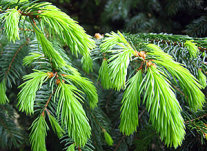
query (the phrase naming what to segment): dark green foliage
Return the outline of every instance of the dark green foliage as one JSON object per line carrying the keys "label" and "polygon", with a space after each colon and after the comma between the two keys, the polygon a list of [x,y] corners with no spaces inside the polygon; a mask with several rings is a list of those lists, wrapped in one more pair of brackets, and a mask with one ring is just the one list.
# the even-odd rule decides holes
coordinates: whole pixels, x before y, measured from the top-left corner
{"label": "dark green foliage", "polygon": [[16,83],[16,79],[20,78],[24,73],[24,68],[22,65],[22,60],[25,55],[27,55],[28,47],[28,43],[30,43],[26,40],[16,41],[15,45],[10,43],[8,43],[4,45],[4,41],[2,40],[6,37],[2,35],[1,40],[1,44],[3,45],[3,49],[1,50],[0,59],[0,75],[1,81],[4,77],[5,78],[10,88],[12,86],[12,82],[14,84],[18,84]]}
{"label": "dark green foliage", "polygon": [[135,33],[139,32],[146,33],[154,32],[158,33],[163,32],[178,34],[187,34],[193,36],[205,37],[207,33],[206,31],[207,27],[206,22],[206,10],[207,2],[204,0],[167,0],[163,1],[155,0],[95,0],[81,2],[81,7],[80,5],[80,1],[76,1],[72,0],[68,1],[58,1],[50,0],[54,3],[67,12],[73,15],[74,18],[77,18],[80,23],[86,28],[89,33],[93,34],[96,32],[103,33],[119,30],[127,32]]}
{"label": "dark green foliage", "polygon": [[187,29],[185,31],[186,33],[192,36],[206,36],[207,32],[207,16],[203,16],[199,17],[199,18],[192,21],[192,24],[191,22],[188,26],[187,24]]}
{"label": "dark green foliage", "polygon": [[20,126],[17,119],[18,117],[18,113],[14,110],[12,106],[8,105],[0,105],[0,137],[0,148],[8,149],[10,150],[15,148],[19,148],[25,141],[24,139],[26,139],[23,129]]}

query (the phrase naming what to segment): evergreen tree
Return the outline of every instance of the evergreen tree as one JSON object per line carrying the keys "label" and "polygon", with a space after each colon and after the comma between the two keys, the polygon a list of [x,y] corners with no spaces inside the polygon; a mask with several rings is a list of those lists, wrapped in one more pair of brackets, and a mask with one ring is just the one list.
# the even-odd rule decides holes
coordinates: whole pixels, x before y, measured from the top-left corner
{"label": "evergreen tree", "polygon": [[[1,11],[0,17],[2,30],[1,38],[0,69],[0,102],[2,109],[0,113],[3,117],[0,123],[1,147],[18,147],[24,143],[23,126],[15,122],[14,111],[8,103],[16,105],[18,110],[32,117],[29,139],[32,150],[43,151],[47,150],[46,137],[50,128],[66,147],[67,151],[80,150],[119,150],[126,150],[133,147],[132,142],[140,134],[134,132],[149,128],[154,134],[159,135],[162,142],[168,147],[177,147],[182,145],[186,133],[195,131],[201,135],[201,140],[206,137],[207,132],[206,123],[206,115],[205,96],[200,89],[204,89],[206,85],[206,74],[207,69],[205,62],[207,44],[205,39],[199,38],[194,39],[187,36],[159,34],[139,34],[135,35],[115,33],[106,34],[106,38],[97,40],[86,34],[83,28],[67,15],[50,3],[44,2],[22,0],[0,1]],[[94,84],[87,78],[82,76],[81,73],[90,77]],[[18,103],[12,100],[17,97]],[[103,91],[102,87],[110,90]],[[97,78],[101,81],[96,82]],[[16,95],[11,96],[12,92]]]}

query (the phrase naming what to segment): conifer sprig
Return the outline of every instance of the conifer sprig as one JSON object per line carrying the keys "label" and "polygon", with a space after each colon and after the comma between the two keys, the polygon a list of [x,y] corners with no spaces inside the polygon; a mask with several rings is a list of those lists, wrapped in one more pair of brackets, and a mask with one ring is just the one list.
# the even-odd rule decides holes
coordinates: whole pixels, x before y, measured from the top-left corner
{"label": "conifer sprig", "polygon": [[187,40],[184,45],[185,45],[185,46],[189,52],[190,56],[191,57],[196,58],[199,52],[199,50],[197,46],[196,47],[196,43],[193,43],[193,40]]}
{"label": "conifer sprig", "polygon": [[[127,73],[127,69],[130,62],[131,57],[133,56],[135,52],[134,50],[127,41],[124,37],[119,31],[118,34],[117,34],[113,32],[110,34],[105,34],[108,36],[103,42],[100,46],[102,52],[105,53],[110,53],[112,54],[110,58],[108,59],[109,65],[108,63],[109,71],[109,75],[110,75],[113,88],[114,88],[119,91],[121,89],[125,88],[125,85]],[[116,45],[116,49],[115,47]]]}
{"label": "conifer sprig", "polygon": [[0,104],[4,104],[9,101],[6,95],[6,79],[3,79],[0,84]]}
{"label": "conifer sprig", "polygon": [[34,53],[29,53],[29,55],[24,58],[23,61],[23,65],[27,66],[31,65],[34,61],[40,59],[42,57],[43,57],[41,53],[36,53],[38,52]]}
{"label": "conifer sprig", "polygon": [[18,40],[20,39],[19,36],[19,27],[18,27],[20,16],[21,15],[18,11],[17,9],[8,9],[7,11],[0,16],[0,21],[2,17],[4,23],[4,27],[7,35],[8,40],[14,42],[18,39]]}
{"label": "conifer sprig", "polygon": [[56,93],[60,92],[58,96],[58,94],[56,94],[59,98],[57,110],[57,115],[61,117],[61,124],[62,126],[67,128],[69,137],[71,137],[74,141],[76,145],[81,147],[85,145],[87,141],[91,134],[91,128],[88,122],[88,118],[87,118],[84,110],[80,102],[78,102],[82,100],[81,99],[79,95],[80,91],[75,87],[71,85],[61,82],[58,86]]}
{"label": "conifer sprig", "polygon": [[96,88],[92,83],[91,81],[90,81],[86,78],[80,76],[74,75],[65,75],[64,77],[68,79],[69,80],[71,81],[68,81],[74,83],[74,85],[79,86],[81,89],[86,95],[89,101],[90,106],[93,110],[97,105],[98,101],[98,97]]}
{"label": "conifer sprig", "polygon": [[83,70],[88,73],[93,71],[93,60],[90,55],[91,54],[87,53],[85,54],[84,54],[81,60]]}
{"label": "conifer sprig", "polygon": [[202,71],[202,69],[198,69],[198,79],[203,88],[203,89],[207,86],[207,82],[206,84],[207,80],[206,76]]}
{"label": "conifer sprig", "polygon": [[46,24],[49,25],[49,33],[57,33],[57,34],[63,42],[65,42],[69,47],[72,53],[76,55],[76,57],[79,53],[83,55],[88,54],[90,53],[90,49],[92,49],[95,47],[95,43],[94,40],[91,39],[91,36],[87,35],[82,27],[77,24],[77,22],[72,19],[66,14],[59,10],[59,9],[52,5],[47,5],[47,6],[41,9],[40,12],[39,16],[41,19],[41,24],[43,29],[46,29],[44,28]]}
{"label": "conifer sprig", "polygon": [[75,151],[75,144],[71,144],[67,149],[67,151]]}
{"label": "conifer sprig", "polygon": [[103,134],[104,132],[104,136],[106,143],[110,146],[114,145],[112,144],[114,143],[112,138],[108,132],[104,129],[102,129]]}
{"label": "conifer sprig", "polygon": [[201,109],[205,101],[205,97],[201,90],[199,90],[203,87],[198,83],[198,80],[191,74],[189,70],[185,68],[179,63],[174,61],[172,57],[168,54],[164,52],[163,52],[161,48],[153,44],[148,44],[147,46],[149,49],[151,51],[146,54],[152,57],[155,57],[153,61],[154,62],[159,65],[162,66],[164,66],[167,70],[174,78],[175,82],[179,81],[179,83],[178,83],[182,89],[185,95],[190,107],[194,109],[194,110]]}
{"label": "conifer sprig", "polygon": [[161,140],[165,140],[164,141],[167,146],[173,146],[176,148],[181,144],[184,138],[185,132],[184,128],[185,128],[183,119],[180,112],[181,112],[181,108],[172,88],[169,83],[167,79],[155,67],[151,66],[147,69],[147,73],[144,79],[145,83],[143,87],[144,98],[143,103],[145,102],[147,109],[150,113],[150,120],[155,129],[160,133]]}
{"label": "conifer sprig", "polygon": [[104,58],[102,62],[102,64],[99,70],[99,79],[101,80],[101,84],[104,89],[108,89],[112,88],[111,76],[110,78],[109,73],[109,71],[108,62],[106,58]]}
{"label": "conifer sprig", "polygon": [[32,128],[30,135],[30,139],[32,147],[32,150],[35,151],[47,151],[46,146],[46,141],[45,141],[47,134],[47,130],[49,130],[49,128],[45,120],[45,116],[44,115],[40,115],[37,119],[35,119],[31,126]]}
{"label": "conifer sprig", "polygon": [[142,70],[139,70],[133,77],[129,79],[126,90],[125,91],[123,95],[121,111],[121,116],[120,114],[121,119],[120,126],[120,131],[125,134],[128,135],[129,135],[136,131],[137,130],[138,122],[138,107],[140,104],[141,89],[142,79]]}
{"label": "conifer sprig", "polygon": [[61,68],[65,66],[66,66],[66,62],[65,61],[58,51],[55,50],[51,42],[47,40],[43,33],[39,31],[34,28],[36,35],[37,39],[40,43],[42,48],[42,50],[45,55],[46,56],[47,56],[49,60],[51,59],[53,63],[54,63],[57,68]]}
{"label": "conifer sprig", "polygon": [[36,94],[37,91],[48,78],[48,74],[42,71],[34,70],[35,72],[32,73],[24,76],[23,79],[27,81],[20,85],[19,88],[22,88],[18,95],[19,100],[18,104],[19,108],[21,111],[25,111],[28,114],[33,114],[34,112],[34,105]]}
{"label": "conifer sprig", "polygon": [[63,136],[64,132],[63,128],[61,127],[55,117],[54,117],[50,114],[48,114],[50,123],[54,132],[57,134],[58,138],[61,138]]}

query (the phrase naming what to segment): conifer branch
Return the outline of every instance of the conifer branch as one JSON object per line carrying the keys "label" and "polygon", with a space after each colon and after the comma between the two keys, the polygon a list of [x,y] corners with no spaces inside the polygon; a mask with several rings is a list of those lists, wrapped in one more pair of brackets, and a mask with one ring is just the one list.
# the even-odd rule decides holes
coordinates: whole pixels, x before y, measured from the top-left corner
{"label": "conifer branch", "polygon": [[36,95],[37,90],[41,87],[44,82],[48,79],[49,75],[46,73],[41,71],[35,70],[33,71],[36,71],[32,73],[23,77],[24,80],[28,80],[27,81],[19,86],[20,89],[22,86],[22,90],[19,92],[18,96],[19,100],[18,104],[19,108],[21,111],[25,111],[28,114],[33,114],[34,112],[34,103]]}
{"label": "conifer branch", "polygon": [[[67,128],[69,137],[73,137],[72,138],[76,144],[76,145],[81,147],[85,145],[87,141],[91,134],[91,130],[90,126],[88,122],[88,118],[87,118],[82,106],[79,101],[81,101],[80,94],[78,94],[82,92],[75,87],[71,85],[61,82],[58,86],[55,96],[59,97],[58,105],[57,110],[57,114],[60,118],[61,116],[61,124],[62,126]],[[60,94],[56,94],[59,92],[60,90]]]}
{"label": "conifer branch", "polygon": [[193,121],[201,119],[206,117],[207,115],[207,113],[199,117],[186,121],[184,122],[186,123],[193,122]]}
{"label": "conifer branch", "polygon": [[26,44],[27,46],[29,42],[29,39],[27,39],[27,41],[18,48],[13,57],[8,67],[8,68],[5,73],[5,78],[7,76],[12,66],[12,64],[13,64],[15,59],[18,54]]}
{"label": "conifer branch", "polygon": [[49,112],[47,108],[49,104],[50,100],[51,102],[52,97],[54,94],[56,90],[56,88],[50,95],[47,101],[44,106],[44,108],[42,112],[42,115],[46,110],[48,114]]}

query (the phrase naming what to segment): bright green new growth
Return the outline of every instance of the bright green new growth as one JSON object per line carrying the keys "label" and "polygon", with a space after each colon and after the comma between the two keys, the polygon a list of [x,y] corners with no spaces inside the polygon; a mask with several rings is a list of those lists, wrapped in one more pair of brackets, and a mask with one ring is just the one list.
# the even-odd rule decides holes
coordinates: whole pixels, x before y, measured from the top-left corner
{"label": "bright green new growth", "polygon": [[108,89],[112,88],[111,76],[110,78],[109,74],[109,70],[108,63],[107,59],[104,58],[101,66],[99,70],[99,79],[101,80],[101,84],[104,89]]}
{"label": "bright green new growth", "polygon": [[34,28],[36,35],[37,39],[40,43],[42,48],[42,50],[46,57],[47,55],[48,59],[52,59],[52,60],[56,66],[57,67],[61,68],[67,65],[66,64],[66,63],[62,56],[61,57],[60,53],[57,52],[52,45],[52,43],[46,39],[46,38],[43,33],[40,32]]}
{"label": "bright green new growth", "polygon": [[87,54],[83,55],[83,56],[81,60],[82,66],[82,67],[84,70],[85,71],[88,73],[93,71],[93,60],[90,55],[91,54]]}
{"label": "bright green new growth", "polygon": [[[57,110],[57,115],[60,116],[61,116],[61,124],[62,126],[67,128],[69,137],[71,137],[75,143],[76,145],[81,147],[85,145],[87,141],[91,134],[91,128],[88,122],[88,118],[87,118],[84,110],[80,102],[78,101],[82,101],[82,99],[80,95],[81,92],[75,87],[71,85],[63,83],[60,83],[56,91],[57,94],[56,94],[59,98]],[[59,96],[58,94],[59,92]]]}
{"label": "bright green new growth", "polygon": [[[162,51],[162,49],[156,45],[147,43],[146,58],[141,58],[137,57],[138,53],[135,53],[135,51],[125,39],[121,33],[117,34],[112,32],[111,34],[107,34],[108,37],[104,40],[100,47],[103,55],[110,55],[109,59],[103,63],[99,71],[99,75],[103,80],[102,84],[108,86],[107,81],[108,83],[111,79],[112,87],[118,90],[125,87],[125,83],[129,62],[133,56],[141,61],[146,63],[140,65],[141,68],[133,77],[128,80],[127,87],[123,95],[121,114],[120,131],[126,135],[129,135],[136,131],[138,124],[138,107],[140,103],[140,95],[143,94],[143,103],[145,103],[147,109],[150,113],[150,120],[164,142],[168,146],[173,146],[176,148],[181,144],[185,134],[185,130],[184,121],[181,115],[181,107],[177,100],[169,81],[165,76],[165,75],[171,78],[167,73],[171,74],[173,80],[180,85],[184,93],[191,108],[195,109],[202,108],[203,104],[205,101],[204,94],[200,91],[201,85],[197,83],[197,79],[185,68],[181,64],[174,61],[172,56]],[[147,71],[147,73],[142,81],[142,72]],[[166,71],[164,73],[158,70]],[[109,64],[106,64],[108,60]],[[107,70],[109,72],[103,72]]]}
{"label": "bright green new growth", "polygon": [[67,149],[67,151],[75,151],[75,144],[71,144]]}
{"label": "bright green new growth", "polygon": [[4,1],[7,2],[9,1],[11,3],[17,3],[18,1],[21,2],[25,2],[29,0],[2,0],[3,3]]}
{"label": "bright green new growth", "polygon": [[117,34],[113,32],[111,32],[111,34],[106,34],[104,35],[108,37],[104,39],[102,44],[100,45],[101,51],[101,52],[105,52],[104,53],[109,51],[110,50],[118,43],[124,39],[120,39],[122,38]]}
{"label": "bright green new growth", "polygon": [[53,117],[50,113],[49,115],[49,120],[51,124],[53,131],[57,134],[58,138],[61,138],[65,132],[64,131],[60,125],[59,124],[55,117]]}
{"label": "bright green new growth", "polygon": [[86,78],[80,76],[74,75],[68,75],[64,77],[67,78],[69,81],[70,79],[69,83],[71,82],[75,84],[77,86],[79,86],[86,95],[89,101],[90,106],[93,110],[97,105],[98,101],[98,97],[96,88],[91,81],[90,81]]}
{"label": "bright green new growth", "polygon": [[[107,34],[108,37],[104,40],[104,44],[103,42],[100,47],[102,52],[112,53],[111,57],[108,59],[109,65],[108,63],[109,71],[109,75],[110,75],[113,87],[114,88],[119,91],[121,89],[125,88],[125,83],[127,74],[127,70],[130,60],[134,53],[134,51],[133,49],[120,32],[117,34],[116,34],[112,32],[112,34]],[[113,47],[117,45],[119,47],[115,48]]]}
{"label": "bright green new growth", "polygon": [[[23,59],[23,66],[33,66],[33,63],[38,63],[37,68],[40,70],[34,70],[34,72],[23,77],[26,81],[20,86],[21,90],[18,95],[18,106],[20,111],[24,111],[28,114],[32,114],[41,110],[40,116],[33,122],[30,140],[33,151],[46,151],[45,139],[48,128],[45,118],[45,111],[47,111],[49,117],[49,121],[53,130],[60,139],[65,133],[63,129],[68,130],[68,136],[73,139],[74,143],[67,149],[71,151],[75,150],[75,146],[79,147],[83,147],[86,143],[91,134],[91,128],[89,124],[88,119],[81,103],[84,99],[85,94],[91,108],[93,109],[97,106],[98,98],[96,87],[86,78],[81,77],[81,76],[77,69],[72,67],[68,56],[64,51],[56,49],[50,40],[54,40],[55,43],[62,46],[67,44],[72,54],[77,56],[81,53],[83,68],[86,72],[92,71],[93,61],[90,55],[90,51],[95,47],[95,42],[90,36],[85,33],[84,29],[66,14],[61,11],[50,3],[33,1],[22,0],[18,1],[14,0],[15,1],[6,1],[1,8],[2,14],[0,14],[0,19],[5,23],[3,28],[7,34],[9,40],[15,42],[15,40],[19,39],[19,30],[18,23],[24,29],[25,35],[29,35],[28,40],[32,39],[31,43],[28,43],[29,47],[33,45],[33,39],[37,39],[37,43],[34,43],[35,50],[31,49],[31,53]],[[6,78],[0,84],[0,103],[4,103],[8,100],[6,96]],[[45,103],[42,98],[46,92],[46,86],[50,86],[52,90],[54,90],[55,94],[52,93]],[[57,105],[52,110],[50,101],[57,101]],[[43,83],[51,77],[50,83],[45,84],[42,88]],[[20,51],[25,51],[25,55],[27,51],[23,50],[21,45],[18,52]],[[53,116],[55,111],[57,115],[57,119]],[[31,32],[29,26],[33,27],[33,31]],[[45,63],[51,65],[50,67],[43,64]],[[44,71],[39,71],[43,68],[47,68]],[[36,92],[41,88],[40,94]],[[69,74],[68,77],[61,73]],[[60,119],[61,124],[57,123]],[[36,34],[27,34],[34,32]],[[67,84],[64,83],[63,79],[64,79]],[[44,107],[42,111],[41,105]],[[14,57],[14,59],[17,55],[17,52]],[[59,84],[58,81],[62,81]]]}
{"label": "bright green new growth", "polygon": [[103,131],[105,140],[108,145],[111,146],[113,145],[113,140],[109,133],[104,129],[101,131]]}
{"label": "bright green new growth", "polygon": [[0,84],[0,104],[4,104],[8,102],[9,102],[9,101],[6,95],[6,79],[3,79]]}
{"label": "bright green new growth", "polygon": [[120,126],[120,131],[124,134],[129,135],[136,131],[137,130],[138,122],[138,107],[140,103],[140,91],[142,80],[142,70],[139,70],[133,77],[129,79],[126,90],[125,91],[123,95],[121,111],[121,116],[120,114],[121,119]]}
{"label": "bright green new growth", "polygon": [[41,115],[42,116],[40,116],[36,119],[35,120],[32,124],[32,129],[30,135],[30,141],[32,145],[32,150],[35,151],[47,151],[46,147],[46,143],[45,141],[47,133],[47,131],[49,128],[45,120],[45,117]]}
{"label": "bright green new growth", "polygon": [[196,47],[196,43],[193,43],[193,40],[189,40],[184,43],[186,44],[184,44],[187,49],[188,50],[191,57],[196,58],[199,52],[199,50],[197,46]]}
{"label": "bright green new growth", "polygon": [[77,22],[72,19],[66,14],[60,11],[59,9],[52,5],[49,5],[47,6],[41,10],[41,14],[40,12],[39,16],[41,19],[42,30],[43,29],[45,29],[44,26],[45,23],[49,25],[49,27],[48,31],[52,31],[52,33],[56,33],[60,38],[60,39],[68,45],[72,53],[78,56],[79,53],[83,55],[89,54],[90,53],[90,49],[93,49],[95,46],[95,41],[91,39],[91,36],[87,35],[84,30],[81,26],[77,24]]}
{"label": "bright green new growth", "polygon": [[18,27],[20,16],[20,12],[19,14],[18,10],[14,9],[8,9],[2,16],[1,18],[0,16],[0,20],[2,18],[4,19],[3,22],[5,21],[4,26],[7,36],[9,40],[9,41],[13,41],[15,44],[15,42],[18,38],[19,41],[19,27]]}
{"label": "bright green new growth", "polygon": [[33,114],[34,112],[34,104],[37,90],[40,88],[41,88],[42,84],[48,79],[48,77],[47,73],[41,71],[35,70],[33,71],[36,71],[32,73],[24,76],[23,79],[27,81],[20,85],[19,88],[22,88],[18,95],[19,100],[18,104],[20,111],[24,111],[28,114]]}
{"label": "bright green new growth", "polygon": [[176,83],[177,83],[176,78],[179,82],[178,83],[182,89],[184,94],[185,94],[186,100],[187,100],[190,107],[195,110],[200,109],[202,108],[203,104],[205,101],[205,97],[201,90],[199,90],[203,87],[198,83],[196,78],[191,74],[189,70],[185,68],[179,63],[174,61],[172,57],[168,54],[162,51],[161,48],[153,44],[148,44],[147,46],[149,49],[151,51],[146,54],[152,56],[156,58],[153,60],[157,65],[164,66],[167,70],[173,77]]}
{"label": "bright green new growth", "polygon": [[30,63],[32,63],[36,60],[44,56],[41,55],[43,54],[37,53],[29,53],[29,55],[24,58],[23,61],[23,65],[28,66],[32,64]]}
{"label": "bright green new growth", "polygon": [[207,80],[206,76],[202,71],[201,69],[198,69],[198,77],[199,81],[203,88],[203,89],[207,86],[206,81]]}
{"label": "bright green new growth", "polygon": [[147,69],[147,73],[144,79],[144,83],[142,92],[144,93],[144,97],[143,104],[145,101],[148,112],[150,112],[150,122],[151,120],[153,126],[160,134],[161,140],[165,140],[164,141],[167,146],[173,146],[176,148],[180,145],[181,145],[183,138],[184,140],[185,130],[184,121],[181,115],[181,108],[171,87],[167,79],[163,75],[163,73],[160,73],[155,67],[151,66]]}

